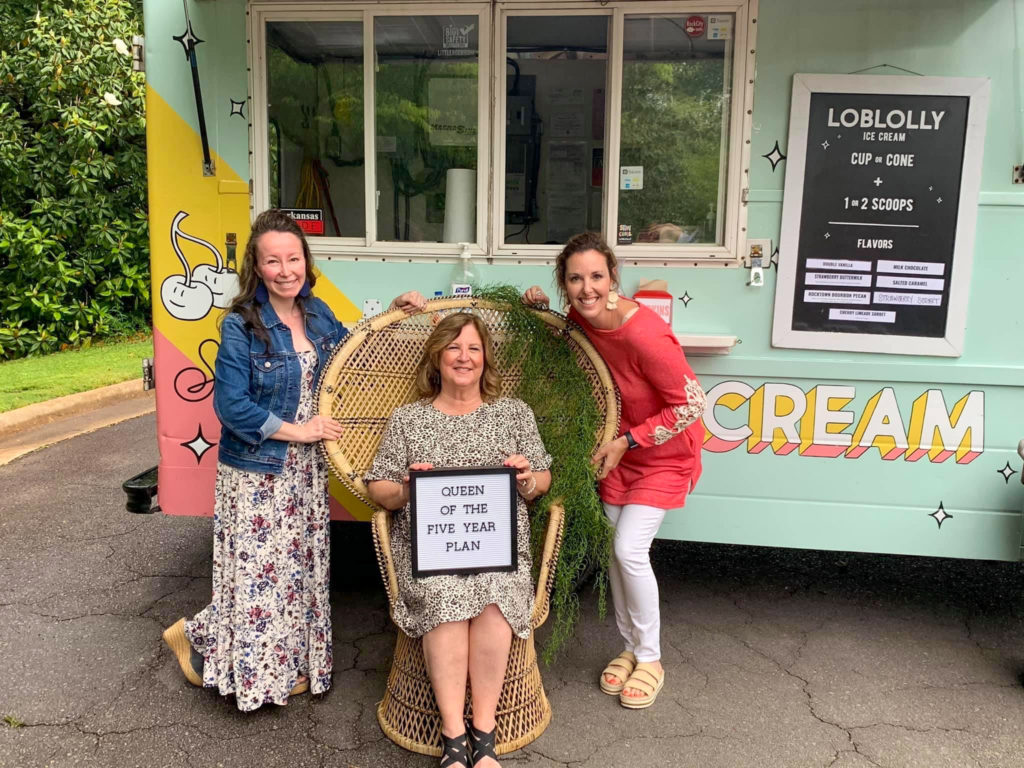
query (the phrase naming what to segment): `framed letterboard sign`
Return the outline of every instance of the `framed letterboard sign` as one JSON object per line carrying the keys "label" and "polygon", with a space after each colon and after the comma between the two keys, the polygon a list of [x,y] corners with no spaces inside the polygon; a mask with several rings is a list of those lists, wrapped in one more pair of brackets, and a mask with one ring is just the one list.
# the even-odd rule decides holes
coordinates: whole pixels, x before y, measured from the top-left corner
{"label": "framed letterboard sign", "polygon": [[414,579],[443,574],[471,574],[492,571],[516,571],[518,563],[516,468],[508,467],[479,467],[475,468],[445,468],[426,471],[410,471],[411,570]]}
{"label": "framed letterboard sign", "polygon": [[779,347],[948,356],[962,354],[989,88],[988,79],[796,74],[794,78],[772,344]]}

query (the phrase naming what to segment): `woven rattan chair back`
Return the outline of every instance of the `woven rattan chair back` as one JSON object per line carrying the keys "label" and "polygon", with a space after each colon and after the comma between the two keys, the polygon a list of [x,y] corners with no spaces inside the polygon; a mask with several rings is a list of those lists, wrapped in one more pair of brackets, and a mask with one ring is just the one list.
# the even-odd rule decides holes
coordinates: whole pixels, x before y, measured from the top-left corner
{"label": "woven rattan chair back", "polygon": [[[320,382],[319,413],[339,420],[344,427],[341,439],[323,443],[331,468],[344,485],[374,509],[373,534],[383,580],[392,607],[398,591],[390,543],[390,513],[375,506],[369,498],[362,478],[372,462],[388,418],[395,408],[415,399],[414,374],[427,338],[440,317],[454,311],[474,311],[484,319],[492,336],[498,360],[508,331],[507,310],[475,299],[436,299],[428,302],[424,311],[410,317],[397,310],[373,318],[357,326],[335,352]],[[396,744],[418,753],[440,756],[440,717],[425,665],[420,638],[411,638],[399,631],[386,691],[376,713],[383,732]],[[551,719],[551,709],[543,688],[532,633],[526,640],[514,636],[497,713],[496,753],[503,754],[526,746],[543,733]],[[619,420],[619,398],[606,365],[583,334],[560,316],[549,312],[538,312],[551,332],[563,335],[587,377],[602,420],[593,438],[596,446],[615,437]],[[534,630],[546,619],[564,522],[563,508],[552,503],[542,550],[532,617]],[[504,395],[514,394],[523,375],[520,364],[500,365]],[[471,716],[467,695],[467,719]]]}
{"label": "woven rattan chair back", "polygon": [[[428,302],[424,311],[410,316],[399,310],[376,316],[358,325],[339,346],[326,367],[319,387],[319,414],[337,419],[343,426],[343,434],[338,441],[325,441],[324,446],[332,469],[344,485],[373,509],[362,478],[371,465],[390,414],[399,406],[415,400],[414,374],[424,349],[425,342],[439,318],[451,312],[473,311],[483,319],[491,334],[498,360],[502,359],[501,349],[508,333],[507,310],[490,303],[473,299],[435,299]],[[594,439],[594,447],[615,438],[619,421],[618,394],[606,365],[582,332],[559,315],[549,311],[537,311],[553,333],[563,334],[591,385],[591,393],[603,418]],[[522,378],[522,365],[514,363],[499,367],[503,379],[502,396],[514,395]]]}

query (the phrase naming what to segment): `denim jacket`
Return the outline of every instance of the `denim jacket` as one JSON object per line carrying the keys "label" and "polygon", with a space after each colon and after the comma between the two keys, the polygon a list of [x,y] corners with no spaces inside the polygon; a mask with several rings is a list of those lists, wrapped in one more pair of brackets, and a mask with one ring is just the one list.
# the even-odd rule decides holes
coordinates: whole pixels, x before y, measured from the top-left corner
{"label": "denim jacket", "polygon": [[[243,470],[274,474],[282,473],[288,442],[268,438],[286,422],[294,422],[298,408],[301,380],[301,368],[289,328],[280,321],[270,303],[259,306],[261,317],[270,337],[269,347],[248,329],[239,313],[230,313],[223,319],[221,341],[215,365],[214,409],[222,425],[218,459],[225,464]],[[326,362],[346,332],[327,305],[319,299],[311,297],[305,300],[306,332],[318,355],[315,377],[318,382]]]}

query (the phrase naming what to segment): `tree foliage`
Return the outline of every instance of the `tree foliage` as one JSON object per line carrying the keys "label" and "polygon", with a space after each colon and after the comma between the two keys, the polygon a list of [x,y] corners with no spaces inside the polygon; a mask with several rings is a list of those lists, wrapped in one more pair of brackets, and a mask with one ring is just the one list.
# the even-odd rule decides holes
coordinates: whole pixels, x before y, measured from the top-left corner
{"label": "tree foliage", "polygon": [[145,157],[144,77],[132,71],[128,42],[141,31],[135,4],[129,0],[8,0],[0,5],[0,360],[91,343],[91,339],[121,334],[147,325],[149,315],[149,289]]}
{"label": "tree foliage", "polygon": [[619,222],[631,225],[634,237],[666,225],[674,225],[673,241],[686,229],[700,242],[715,242],[714,220],[718,206],[719,176],[723,136],[723,111],[729,106],[723,90],[724,66],[721,57],[673,61],[627,61],[623,69],[622,145],[620,161],[623,166],[642,166],[644,170],[644,189],[620,193]]}

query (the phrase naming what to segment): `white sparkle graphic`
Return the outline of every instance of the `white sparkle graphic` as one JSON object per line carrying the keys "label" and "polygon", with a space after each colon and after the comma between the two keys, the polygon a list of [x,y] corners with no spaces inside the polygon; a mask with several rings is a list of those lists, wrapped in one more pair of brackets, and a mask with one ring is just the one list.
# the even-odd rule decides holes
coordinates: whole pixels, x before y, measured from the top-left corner
{"label": "white sparkle graphic", "polygon": [[198,464],[206,452],[215,445],[206,440],[202,432],[202,425],[199,425],[196,436],[189,441],[180,444],[188,449],[195,455]]}
{"label": "white sparkle graphic", "polygon": [[778,144],[777,140],[771,152],[761,155],[771,163],[773,173],[775,171],[777,166],[781,161],[786,159],[786,157],[781,151]]}
{"label": "white sparkle graphic", "polygon": [[1008,461],[1005,465],[1001,470],[996,470],[997,474],[1003,475],[1004,480],[1007,484],[1012,476],[1018,472],[1011,468]]}
{"label": "white sparkle graphic", "polygon": [[873,183],[874,183],[876,187],[880,186],[883,182],[883,181],[880,177],[876,177],[876,178]]}
{"label": "white sparkle graphic", "polygon": [[827,150],[830,145],[828,141],[827,140],[822,143],[822,145],[823,149]]}
{"label": "white sparkle graphic", "polygon": [[831,235],[829,234],[831,233],[827,232],[823,235],[825,239],[829,239]]}
{"label": "white sparkle graphic", "polygon": [[687,294],[689,293],[684,293],[684,295],[678,298],[684,303],[684,307],[688,306],[689,302],[694,299]]}
{"label": "white sparkle graphic", "polygon": [[945,512],[942,502],[940,501],[939,508],[929,515],[931,517],[936,521],[940,529],[943,522],[947,519],[953,519],[952,515]]}

